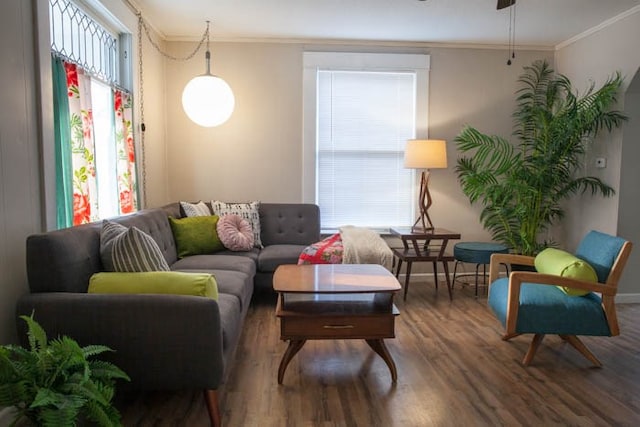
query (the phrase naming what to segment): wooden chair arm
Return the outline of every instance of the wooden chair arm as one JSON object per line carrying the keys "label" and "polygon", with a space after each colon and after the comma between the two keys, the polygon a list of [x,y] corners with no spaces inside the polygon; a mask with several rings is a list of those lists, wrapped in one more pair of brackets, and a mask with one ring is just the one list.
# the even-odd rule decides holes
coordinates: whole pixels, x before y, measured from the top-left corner
{"label": "wooden chair arm", "polygon": [[526,272],[516,271],[511,274],[510,279],[510,287],[512,281],[534,283],[544,285],[561,286],[599,293],[612,296],[616,295],[617,289],[616,287],[597,282],[583,281],[566,277],[548,274],[544,274],[535,272]]}
{"label": "wooden chair arm", "polygon": [[512,264],[530,266],[534,266],[535,257],[514,254],[502,253],[496,253],[491,255],[490,269],[489,284],[493,283],[498,277],[499,269],[500,264]]}
{"label": "wooden chair arm", "polygon": [[[559,286],[563,286],[601,293],[603,296],[603,303],[607,296],[612,299],[616,295],[617,287],[595,282],[587,282],[560,276],[531,272],[517,271],[511,273],[509,277],[509,281],[506,323],[506,336],[516,333],[516,325],[518,316],[520,291],[522,283],[532,283],[544,285]],[[612,332],[617,332],[617,330],[612,328]],[[607,307],[603,307],[608,314]],[[611,333],[614,335],[618,333]]]}

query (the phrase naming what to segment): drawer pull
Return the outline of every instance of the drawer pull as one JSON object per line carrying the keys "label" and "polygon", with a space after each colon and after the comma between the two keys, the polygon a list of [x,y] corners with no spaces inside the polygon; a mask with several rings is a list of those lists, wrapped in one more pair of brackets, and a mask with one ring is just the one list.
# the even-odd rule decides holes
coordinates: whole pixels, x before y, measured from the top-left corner
{"label": "drawer pull", "polygon": [[324,325],[323,328],[328,329],[351,329],[355,327],[352,325]]}

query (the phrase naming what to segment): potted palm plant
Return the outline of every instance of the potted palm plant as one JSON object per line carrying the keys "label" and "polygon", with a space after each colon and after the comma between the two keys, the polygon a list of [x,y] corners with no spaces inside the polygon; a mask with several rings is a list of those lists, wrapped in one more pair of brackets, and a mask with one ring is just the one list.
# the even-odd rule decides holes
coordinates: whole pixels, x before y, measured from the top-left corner
{"label": "potted palm plant", "polygon": [[48,341],[45,330],[30,316],[20,316],[27,322],[29,349],[11,345],[0,346],[0,406],[13,407],[13,425],[62,426],[76,425],[78,419],[102,426],[120,426],[120,414],[112,405],[116,379],[129,380],[128,376],[113,364],[92,358],[111,349],[100,345],[79,346],[77,342],[66,336]]}
{"label": "potted palm plant", "polygon": [[472,203],[481,203],[480,220],[495,240],[505,244],[518,254],[533,255],[554,242],[541,240],[541,233],[565,215],[562,202],[574,195],[589,192],[607,197],[614,194],[614,189],[595,176],[579,176],[585,157],[587,143],[603,130],[610,131],[627,119],[621,112],[613,109],[623,79],[618,72],[596,90],[593,83],[583,95],[575,93],[568,78],[555,72],[546,61],[537,61],[525,68],[518,81],[521,87],[517,92],[517,105],[514,115],[514,144],[501,136],[483,134],[473,127],[465,126],[455,140],[461,156],[457,161],[456,172],[463,191]]}

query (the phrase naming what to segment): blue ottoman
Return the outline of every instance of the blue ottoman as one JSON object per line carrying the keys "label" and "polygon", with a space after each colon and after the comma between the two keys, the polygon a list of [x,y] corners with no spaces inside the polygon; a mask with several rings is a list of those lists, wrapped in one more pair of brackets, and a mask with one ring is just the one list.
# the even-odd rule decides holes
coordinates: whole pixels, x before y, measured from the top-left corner
{"label": "blue ottoman", "polygon": [[479,266],[483,264],[483,272],[486,280],[486,265],[490,263],[491,255],[495,253],[508,253],[509,251],[508,247],[502,244],[487,242],[461,242],[454,245],[454,258],[456,261],[454,268],[453,280],[453,284],[455,284],[458,263],[460,262],[476,264],[475,279],[475,295],[477,298],[478,292],[478,274]]}

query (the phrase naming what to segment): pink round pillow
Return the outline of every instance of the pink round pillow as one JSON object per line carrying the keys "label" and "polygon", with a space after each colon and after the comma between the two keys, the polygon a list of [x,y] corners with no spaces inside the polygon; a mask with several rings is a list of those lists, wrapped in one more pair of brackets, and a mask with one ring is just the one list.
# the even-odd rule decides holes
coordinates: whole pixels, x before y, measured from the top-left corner
{"label": "pink round pillow", "polygon": [[228,249],[232,251],[248,251],[252,249],[254,245],[254,238],[251,226],[249,222],[238,215],[232,214],[221,216],[217,224],[217,234],[223,245]]}

